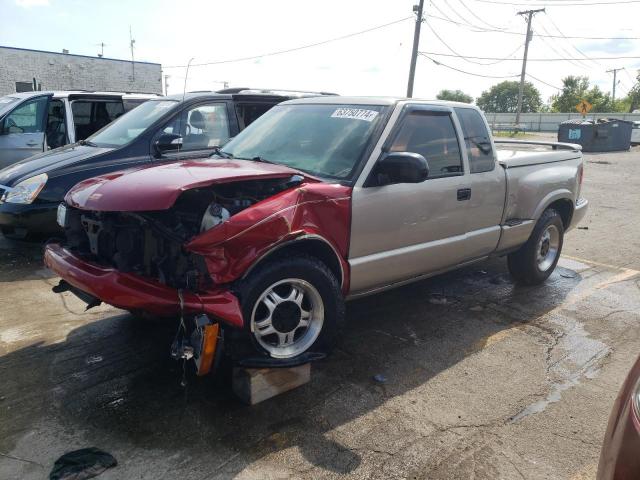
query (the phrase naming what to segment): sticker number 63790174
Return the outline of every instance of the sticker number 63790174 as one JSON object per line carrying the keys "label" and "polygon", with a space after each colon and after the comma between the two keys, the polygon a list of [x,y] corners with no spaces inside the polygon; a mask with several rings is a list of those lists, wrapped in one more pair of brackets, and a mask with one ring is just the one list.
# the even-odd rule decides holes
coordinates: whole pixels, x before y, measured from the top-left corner
{"label": "sticker number 63790174", "polygon": [[345,108],[337,108],[330,117],[337,118],[341,118],[363,120],[369,122],[373,121],[377,116],[379,112],[372,110],[365,109]]}

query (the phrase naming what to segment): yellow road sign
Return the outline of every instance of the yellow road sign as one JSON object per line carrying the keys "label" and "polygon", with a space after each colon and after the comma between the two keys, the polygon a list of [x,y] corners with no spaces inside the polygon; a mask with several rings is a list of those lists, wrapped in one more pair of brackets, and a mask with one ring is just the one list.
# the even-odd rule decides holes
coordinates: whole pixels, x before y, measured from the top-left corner
{"label": "yellow road sign", "polygon": [[583,99],[582,99],[576,107],[575,107],[577,111],[583,115],[585,115],[589,113],[589,112],[593,107],[594,106],[587,101]]}

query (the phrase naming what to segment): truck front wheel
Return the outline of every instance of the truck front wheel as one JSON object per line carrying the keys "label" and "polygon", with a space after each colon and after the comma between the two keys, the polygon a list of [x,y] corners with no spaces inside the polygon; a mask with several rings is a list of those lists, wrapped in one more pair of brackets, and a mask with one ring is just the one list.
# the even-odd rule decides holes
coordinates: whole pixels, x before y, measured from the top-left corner
{"label": "truck front wheel", "polygon": [[344,301],[338,281],[328,267],[314,257],[302,256],[280,257],[257,268],[242,284],[239,291],[244,317],[254,345],[261,351],[276,359],[292,359],[306,352],[328,353],[337,341],[344,319]]}
{"label": "truck front wheel", "polygon": [[551,208],[544,211],[527,242],[518,250],[508,255],[508,267],[511,274],[517,283],[525,285],[536,285],[545,281],[551,274],[555,268],[559,259],[563,244],[564,230],[562,219],[557,211]]}

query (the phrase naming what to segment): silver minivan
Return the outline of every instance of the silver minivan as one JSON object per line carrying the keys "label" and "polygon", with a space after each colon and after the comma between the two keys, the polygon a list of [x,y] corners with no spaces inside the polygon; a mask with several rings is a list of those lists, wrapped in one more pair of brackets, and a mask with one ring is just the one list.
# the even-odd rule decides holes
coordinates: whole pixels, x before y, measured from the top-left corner
{"label": "silver minivan", "polygon": [[137,94],[110,92],[63,91],[36,91],[10,94],[0,98],[0,169],[41,152],[85,139],[120,116],[148,99],[158,97],[152,94]]}

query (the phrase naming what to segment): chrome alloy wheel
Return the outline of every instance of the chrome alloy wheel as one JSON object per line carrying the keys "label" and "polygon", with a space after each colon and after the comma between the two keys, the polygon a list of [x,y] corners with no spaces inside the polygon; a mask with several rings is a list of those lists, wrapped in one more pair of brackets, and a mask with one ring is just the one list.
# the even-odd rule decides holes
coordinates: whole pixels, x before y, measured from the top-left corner
{"label": "chrome alloy wheel", "polygon": [[274,283],[263,292],[255,303],[251,316],[250,329],[256,341],[274,358],[292,358],[306,351],[316,340],[321,332],[324,320],[324,305],[321,296],[316,288],[310,283],[300,279],[289,278]]}
{"label": "chrome alloy wheel", "polygon": [[538,269],[542,272],[547,271],[554,263],[559,253],[560,241],[560,233],[558,229],[555,225],[551,224],[543,232],[538,243],[536,253],[536,260]]}

